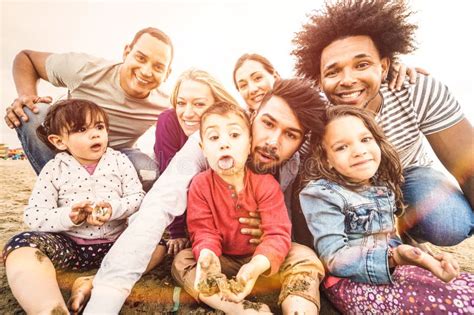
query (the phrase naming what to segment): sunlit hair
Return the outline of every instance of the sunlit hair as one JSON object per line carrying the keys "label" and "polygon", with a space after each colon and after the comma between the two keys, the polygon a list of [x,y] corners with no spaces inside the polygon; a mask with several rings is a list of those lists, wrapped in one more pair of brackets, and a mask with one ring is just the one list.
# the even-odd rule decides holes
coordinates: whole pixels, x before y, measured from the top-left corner
{"label": "sunlit hair", "polygon": [[251,133],[250,126],[250,120],[247,114],[244,109],[237,105],[232,103],[222,102],[217,102],[205,110],[201,117],[200,132],[201,139],[202,138],[206,119],[211,115],[225,116],[233,114],[241,118],[244,122],[249,134]]}
{"label": "sunlit hair", "polygon": [[182,83],[189,80],[192,81],[199,82],[208,86],[210,89],[216,103],[219,102],[224,102],[231,103],[237,106],[239,106],[237,101],[231,95],[220,82],[207,72],[202,70],[196,69],[189,69],[182,73],[177,80],[171,92],[170,100],[173,107],[176,108],[179,91]]}
{"label": "sunlit hair", "polygon": [[258,117],[258,112],[263,109],[268,101],[274,96],[283,99],[288,105],[297,118],[303,128],[303,132],[305,135],[310,133],[315,129],[321,129],[322,123],[321,119],[327,104],[316,89],[312,85],[308,80],[297,78],[291,79],[282,79],[275,81],[273,89],[266,93],[256,114]]}
{"label": "sunlit hair", "polygon": [[242,67],[243,63],[247,61],[247,60],[251,60],[257,62],[259,62],[263,67],[269,74],[274,75],[279,76],[278,72],[276,71],[274,67],[269,60],[261,55],[254,53],[246,53],[241,56],[237,61],[234,67],[233,74],[233,81],[235,86],[238,91],[239,89],[236,79],[236,73],[239,68]]}
{"label": "sunlit hair", "polygon": [[143,34],[148,34],[157,39],[170,46],[171,50],[171,56],[170,63],[171,65],[174,55],[174,48],[171,40],[169,36],[160,30],[156,28],[152,27],[147,27],[137,32],[134,37],[132,41],[129,45],[132,50],[133,47]]}
{"label": "sunlit hair", "polygon": [[107,114],[103,109],[93,102],[82,99],[68,99],[56,102],[48,108],[48,112],[43,123],[37,128],[36,133],[40,140],[53,150],[57,151],[57,149],[48,139],[48,135],[56,135],[69,134],[77,132],[83,127],[88,127],[93,126],[99,121],[103,122],[108,132],[109,129],[109,122]]}
{"label": "sunlit hair", "polygon": [[314,131],[311,137],[312,153],[311,157],[305,162],[304,169],[304,182],[306,183],[311,180],[324,179],[330,180],[350,189],[358,188],[361,184],[353,182],[348,178],[329,166],[327,153],[323,145],[323,140],[326,134],[328,124],[337,119],[342,117],[351,116],[358,118],[363,122],[366,128],[370,131],[381,151],[381,161],[376,174],[371,180],[372,184],[382,183],[390,188],[395,194],[395,198],[397,209],[396,214],[399,215],[403,212],[404,207],[401,186],[403,182],[402,166],[397,152],[387,139],[382,130],[374,120],[373,113],[353,106],[341,105],[328,107],[324,116],[324,124],[322,129]]}
{"label": "sunlit hair", "polygon": [[[292,53],[296,58],[296,74],[319,84],[321,73],[321,56],[324,49],[334,41],[353,36],[365,35],[371,38],[381,58],[388,58],[392,63],[398,55],[410,53],[415,50],[414,35],[417,26],[408,22],[408,18],[412,13],[403,0],[340,0],[333,3],[326,2],[324,8],[309,16],[309,22],[303,26],[303,30],[297,33],[293,41],[296,46]],[[388,80],[392,78],[393,74],[389,72]]]}

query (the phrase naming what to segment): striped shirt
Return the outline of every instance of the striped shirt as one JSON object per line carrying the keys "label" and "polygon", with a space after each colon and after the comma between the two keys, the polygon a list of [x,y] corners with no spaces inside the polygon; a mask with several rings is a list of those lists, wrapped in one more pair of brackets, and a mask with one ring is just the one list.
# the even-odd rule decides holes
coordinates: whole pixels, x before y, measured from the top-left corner
{"label": "striped shirt", "polygon": [[390,91],[386,83],[382,84],[380,90],[383,100],[380,110],[375,119],[378,124],[383,130],[388,139],[396,149],[400,156],[401,161],[404,168],[414,166],[428,166],[433,163],[426,147],[426,141],[423,141],[423,135],[429,135],[451,127],[461,121],[465,117],[459,105],[446,86],[430,76],[419,75],[415,84],[411,86],[407,81],[400,91]]}

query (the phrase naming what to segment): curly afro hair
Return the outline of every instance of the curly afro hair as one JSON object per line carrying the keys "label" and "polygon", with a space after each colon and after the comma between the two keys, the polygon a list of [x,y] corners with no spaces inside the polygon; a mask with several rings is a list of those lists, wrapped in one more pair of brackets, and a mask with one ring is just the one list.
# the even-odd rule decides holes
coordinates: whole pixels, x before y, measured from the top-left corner
{"label": "curly afro hair", "polygon": [[[311,80],[318,84],[320,79],[320,69],[321,57],[323,49],[336,40],[342,39],[351,36],[365,35],[370,37],[378,50],[381,58],[388,57],[391,62],[395,61],[397,55],[410,53],[415,50],[414,35],[417,26],[409,23],[406,19],[412,14],[403,0],[340,0],[333,4],[326,2],[324,8],[309,16],[310,21],[303,26],[303,30],[297,33],[293,41],[296,46],[292,53],[296,58],[295,70],[298,75]],[[389,72],[389,80],[391,75]]]}

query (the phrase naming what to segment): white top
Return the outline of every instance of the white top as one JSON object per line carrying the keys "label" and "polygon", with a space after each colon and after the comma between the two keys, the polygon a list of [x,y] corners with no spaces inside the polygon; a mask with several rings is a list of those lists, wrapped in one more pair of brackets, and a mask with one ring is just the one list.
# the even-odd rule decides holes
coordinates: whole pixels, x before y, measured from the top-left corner
{"label": "white top", "polygon": [[[64,234],[85,239],[105,239],[113,241],[125,230],[128,217],[139,209],[140,204],[144,196],[143,190],[135,169],[129,159],[123,154],[110,148],[109,147],[100,160],[92,176],[76,159],[66,152],[59,153],[45,165],[38,177],[29,200],[29,204],[24,211],[24,221],[33,231],[52,232],[63,232]],[[100,227],[88,225],[86,221],[79,225],[75,225],[69,217],[72,205],[89,199],[93,202],[102,201],[110,202],[112,208],[112,215],[109,221]]]}

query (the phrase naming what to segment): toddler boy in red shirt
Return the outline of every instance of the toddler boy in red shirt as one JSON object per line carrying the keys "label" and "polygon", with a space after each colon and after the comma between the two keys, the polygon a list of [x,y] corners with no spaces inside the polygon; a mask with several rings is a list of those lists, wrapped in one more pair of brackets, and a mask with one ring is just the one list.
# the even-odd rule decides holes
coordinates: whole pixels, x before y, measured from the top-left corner
{"label": "toddler boy in red shirt", "polygon": [[[250,122],[244,110],[232,104],[218,103],[209,108],[202,116],[200,130],[202,150],[211,168],[194,177],[189,190],[187,224],[193,248],[181,251],[173,260],[172,273],[177,282],[192,296],[212,307],[228,313],[245,314],[269,312],[268,306],[262,305],[259,311],[246,307],[244,299],[252,290],[260,274],[267,277],[278,276],[284,285],[279,300],[285,313],[305,312],[313,314],[317,313],[319,305],[318,279],[313,275],[321,275],[321,263],[310,248],[291,242],[291,225],[280,186],[271,174],[256,174],[246,166],[251,147]],[[210,295],[200,291],[200,283],[211,274],[217,274],[221,272],[229,277],[236,275],[235,283],[241,288],[234,292],[227,290]],[[259,212],[263,234],[259,245],[253,245],[249,241],[252,236],[240,233],[242,226],[237,218],[249,216],[247,212]]]}

